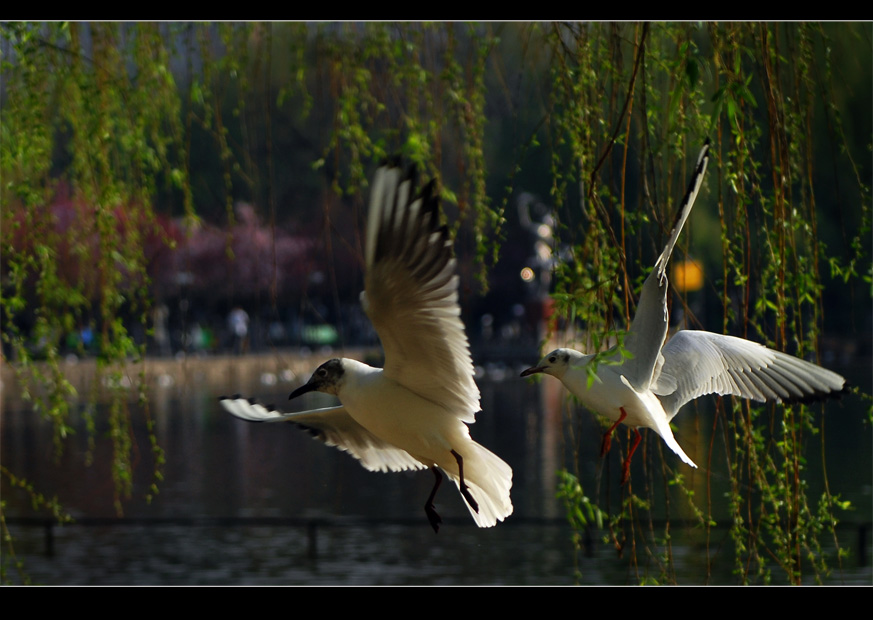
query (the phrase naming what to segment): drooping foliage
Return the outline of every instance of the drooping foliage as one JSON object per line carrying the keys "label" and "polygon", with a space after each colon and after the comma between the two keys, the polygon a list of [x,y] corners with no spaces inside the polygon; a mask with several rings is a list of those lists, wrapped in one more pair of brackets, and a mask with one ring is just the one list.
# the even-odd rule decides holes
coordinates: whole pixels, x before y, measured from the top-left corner
{"label": "drooping foliage", "polygon": [[[870,123],[848,128],[837,86],[848,66],[869,76],[869,56],[855,63],[844,38],[869,42],[869,28],[833,30],[818,24],[688,24],[550,24],[544,34],[553,53],[550,137],[553,141],[553,198],[562,215],[557,246],[566,245],[557,267],[556,314],[583,328],[577,347],[598,353],[615,344],[632,316],[639,289],[666,237],[696,154],[706,136],[713,139],[712,160],[702,194],[679,245],[703,252],[710,296],[718,301],[722,316],[696,314],[685,296],[674,299],[673,316],[683,316],[679,326],[720,330],[816,360],[825,314],[826,287],[840,287],[837,299],[863,297],[870,280],[870,168],[856,158],[869,140]],[[823,441],[825,420],[820,406],[754,406],[747,401],[719,401],[710,451],[698,446],[696,459],[707,464],[699,473],[667,465],[656,437],[646,460],[646,475],[621,490],[617,504],[603,503],[611,542],[628,553],[639,581],[672,582],[670,515],[693,519],[709,541],[721,515],[719,493],[727,498],[736,574],[740,583],[800,583],[804,577],[824,578],[841,559],[834,529],[846,504],[827,490],[815,496],[806,483],[808,469],[825,465],[806,461],[809,442]],[[578,472],[566,472],[561,488],[573,523],[590,523],[591,500],[579,490]],[[827,303],[828,320],[863,326],[849,303]],[[834,538],[836,558],[823,553],[824,537]],[[705,417],[682,421],[683,429],[699,428]],[[836,220],[845,226],[839,231],[820,229]],[[717,554],[720,545],[705,546],[708,558]],[[652,519],[668,518],[660,534]],[[721,475],[729,475],[727,488],[720,484]],[[717,209],[718,220],[706,214]]]}
{"label": "drooping foliage", "polygon": [[[198,255],[209,255],[213,268],[223,265],[211,247],[216,224],[227,230],[224,253],[231,262],[265,264],[261,255],[266,249],[272,274],[237,287],[237,295],[258,295],[261,280],[274,307],[281,292],[277,270],[304,251],[277,228],[277,220],[322,220],[327,255],[332,255],[332,203],[339,198],[360,205],[369,171],[383,158],[400,153],[427,176],[451,179],[441,185],[444,201],[459,207],[453,230],[468,222],[480,257],[478,275],[484,286],[488,263],[496,259],[496,236],[503,218],[486,197],[483,146],[484,67],[493,39],[482,26],[458,24],[295,24],[11,23],[2,24],[2,143],[0,147],[3,352],[34,411],[52,419],[58,455],[71,431],[70,414],[78,406],[86,418],[92,447],[105,428],[112,442],[115,507],[119,515],[133,488],[134,437],[129,404],[137,399],[149,415],[144,359],[157,299],[189,274]],[[87,353],[97,354],[97,378],[90,394],[79,394],[63,373],[63,352]],[[148,495],[158,493],[164,457],[150,418],[147,423],[155,465]],[[239,211],[247,214],[243,230],[253,238],[241,246],[232,237]],[[4,468],[7,483],[37,496],[38,490]],[[260,253],[255,260],[236,255],[254,243]],[[109,398],[106,420],[92,403]],[[331,187],[334,199],[319,197],[321,187]],[[257,212],[235,205],[241,200],[255,203]],[[255,224],[268,221],[271,239]],[[159,269],[179,267],[169,279]],[[295,183],[303,175],[318,180]],[[360,241],[350,254],[360,257]],[[11,541],[6,558],[15,558]]]}
{"label": "drooping foliage", "polygon": [[[684,297],[675,297],[685,325],[740,335],[814,358],[825,317],[845,325],[857,320],[854,300],[870,295],[870,168],[858,147],[869,149],[869,25],[745,24],[302,24],[3,23],[0,27],[0,205],[0,286],[4,364],[13,366],[33,409],[52,419],[58,452],[70,432],[71,408],[79,407],[87,419],[92,443],[105,428],[114,449],[115,506],[120,514],[133,488],[131,402],[138,399],[149,413],[143,366],[156,298],[173,285],[160,282],[168,251],[184,263],[196,255],[191,239],[225,234],[226,260],[246,260],[234,239],[242,201],[255,206],[250,222],[265,222],[271,238],[250,225],[252,237],[270,244],[266,272],[230,294],[263,296],[275,309],[284,293],[277,274],[293,244],[280,228],[288,221],[319,238],[328,261],[335,304],[339,307],[345,262],[361,261],[360,237],[367,177],[379,159],[401,153],[427,177],[437,177],[461,251],[475,258],[464,268],[486,291],[510,223],[504,209],[516,189],[537,185],[555,210],[553,297],[564,335],[579,327],[578,349],[605,350],[626,327],[643,279],[667,232],[703,138],[713,139],[713,159],[699,207],[680,246],[702,248],[711,302],[701,317]],[[739,582],[774,582],[774,565],[793,583],[829,572],[821,537],[833,535],[841,503],[828,492],[813,498],[804,482],[806,445],[824,435],[824,419],[818,407],[758,407],[722,403],[713,426],[723,453],[736,570]],[[577,471],[565,471],[561,487],[574,526],[603,517],[610,540],[625,551],[640,580],[671,581],[670,516],[691,517],[707,535],[719,513],[713,506],[713,462],[693,477],[675,467],[654,446],[644,451],[645,479],[621,490],[618,502],[585,494]],[[92,329],[100,378],[91,394],[77,394],[63,374],[62,349],[67,335]],[[62,509],[5,468],[0,475],[56,515]],[[148,494],[158,493],[164,455],[148,420],[154,468]],[[657,559],[655,572],[641,568],[643,551]],[[845,303],[831,303],[826,293],[836,287]],[[654,514],[667,516],[663,532],[654,527]],[[593,455],[576,449],[577,464]],[[105,413],[91,403],[106,398]]]}

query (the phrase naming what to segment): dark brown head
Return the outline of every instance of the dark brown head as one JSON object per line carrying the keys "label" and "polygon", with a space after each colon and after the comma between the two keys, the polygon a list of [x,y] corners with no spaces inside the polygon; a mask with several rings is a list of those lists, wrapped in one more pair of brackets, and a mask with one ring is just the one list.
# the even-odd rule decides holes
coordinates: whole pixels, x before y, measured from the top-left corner
{"label": "dark brown head", "polygon": [[289,400],[311,391],[318,391],[330,394],[337,395],[340,383],[342,382],[344,373],[343,361],[337,357],[324,363],[317,368],[307,383],[293,391],[289,396]]}

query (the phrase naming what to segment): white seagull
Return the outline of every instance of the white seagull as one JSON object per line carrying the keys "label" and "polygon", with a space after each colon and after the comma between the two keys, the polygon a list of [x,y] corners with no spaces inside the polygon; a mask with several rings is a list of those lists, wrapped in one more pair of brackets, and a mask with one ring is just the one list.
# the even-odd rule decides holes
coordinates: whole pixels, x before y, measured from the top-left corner
{"label": "white seagull", "polygon": [[652,428],[686,464],[697,467],[674,439],[669,423],[685,403],[707,394],[732,395],[759,401],[804,402],[839,395],[847,386],[842,376],[814,364],[744,339],[697,330],[680,330],[665,343],[668,325],[666,268],[675,244],[697,196],[708,161],[709,139],[700,152],[694,174],[667,244],[643,286],[636,314],[624,339],[624,348],[631,356],[622,356],[618,346],[600,355],[592,368],[588,367],[596,356],[561,347],[546,355],[537,365],[522,372],[521,377],[542,373],[554,376],[586,406],[614,422],[603,436],[601,456],[609,450],[611,434],[620,422],[634,429],[635,435],[624,463],[621,484],[627,481],[631,458],[641,439],[638,427]]}
{"label": "white seagull", "polygon": [[439,200],[432,181],[414,196],[414,171],[404,175],[396,165],[385,165],[376,172],[371,193],[367,226],[365,290],[360,299],[383,344],[385,363],[382,370],[348,358],[332,359],[318,367],[308,382],[291,393],[291,399],[314,390],[336,395],[343,405],[296,413],[282,413],[238,396],[220,398],[221,405],[233,415],[249,421],[292,422],[307,429],[327,444],[348,452],[370,471],[396,471],[431,468],[436,481],[424,507],[435,533],[442,522],[432,503],[442,479],[440,468],[455,481],[478,527],[491,527],[513,513],[510,498],[513,471],[504,461],[471,439],[467,425],[474,423],[481,396],[473,378],[474,370],[458,302],[456,264],[447,228],[439,223]]}

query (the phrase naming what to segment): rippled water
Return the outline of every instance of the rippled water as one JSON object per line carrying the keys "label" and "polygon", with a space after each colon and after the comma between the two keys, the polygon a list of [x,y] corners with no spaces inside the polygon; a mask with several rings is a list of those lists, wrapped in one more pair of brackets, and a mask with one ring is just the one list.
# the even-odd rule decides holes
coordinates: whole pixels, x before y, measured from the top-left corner
{"label": "rippled water", "polygon": [[[428,471],[386,475],[367,472],[346,454],[324,446],[290,425],[259,425],[240,422],[220,411],[215,396],[234,390],[259,395],[266,402],[286,403],[292,377],[263,377],[247,386],[163,380],[154,391],[150,407],[167,460],[160,493],[150,505],[143,500],[152,467],[142,411],[131,409],[137,448],[134,495],[125,505],[126,522],[98,525],[92,519],[116,517],[107,463],[111,446],[100,428],[92,467],[83,465],[89,444],[83,415],[71,420],[77,432],[58,461],[52,458],[51,425],[20,404],[3,403],[2,465],[29,479],[40,492],[56,496],[81,523],[53,528],[52,557],[48,557],[44,529],[12,522],[15,550],[33,582],[49,584],[263,584],[267,585],[352,584],[509,585],[635,584],[648,580],[683,583],[735,583],[728,530],[713,529],[708,544],[697,531],[680,527],[681,502],[671,503],[672,566],[663,562],[663,548],[651,545],[645,522],[636,524],[635,549],[628,543],[621,558],[605,531],[593,532],[591,555],[575,554],[561,504],[555,497],[556,474],[578,450],[585,492],[607,506],[619,501],[619,455],[611,454],[605,468],[598,458],[599,429],[590,413],[574,414],[573,435],[568,433],[565,397],[554,381],[534,385],[514,378],[511,370],[504,381],[480,380],[483,410],[470,430],[475,438],[505,459],[514,469],[513,502],[516,510],[507,522],[486,530],[475,527],[456,489],[444,484],[435,503],[445,522],[438,536],[429,528],[422,509],[433,479]],[[828,414],[827,460],[830,488],[870,516],[871,441],[859,404],[858,411],[841,405]],[[871,540],[867,536],[867,566],[857,566],[857,529],[840,530],[840,543],[854,554],[827,582],[871,584]],[[693,440],[712,418],[703,412],[680,420],[678,438],[698,464],[705,462]],[[9,489],[4,478],[3,494],[7,517],[35,516],[25,493]],[[638,457],[660,463],[659,444],[647,436]],[[308,408],[332,403],[326,396],[312,395],[299,405]],[[632,483],[644,485],[645,474],[635,455]],[[714,460],[708,479],[717,488],[723,467]],[[19,582],[4,550],[6,577]],[[704,497],[706,476],[700,471],[695,479]],[[815,455],[810,455],[810,471],[818,471]],[[320,522],[313,530],[305,522]],[[809,480],[812,489],[822,481]]]}

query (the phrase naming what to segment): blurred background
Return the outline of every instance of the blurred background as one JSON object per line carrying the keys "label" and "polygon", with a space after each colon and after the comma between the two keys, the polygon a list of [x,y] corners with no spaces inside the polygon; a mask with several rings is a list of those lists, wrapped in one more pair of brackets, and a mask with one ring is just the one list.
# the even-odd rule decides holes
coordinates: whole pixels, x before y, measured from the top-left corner
{"label": "blurred background", "polygon": [[[38,23],[0,23],[2,384],[2,579],[5,583],[274,584],[870,583],[871,457],[871,30],[870,23]],[[477,530],[453,489],[437,496],[447,525],[435,539],[421,513],[431,476],[373,474],[293,428],[265,428],[231,419],[218,408],[217,396],[238,392],[280,404],[325,358],[342,354],[381,364],[377,338],[359,304],[368,180],[381,160],[399,155],[426,180],[436,177],[458,257],[462,309],[483,400],[472,435],[514,466],[514,515],[493,530]],[[618,464],[628,436],[602,460],[598,418],[569,400],[556,382],[527,383],[517,375],[556,343],[592,352],[613,345],[633,314],[639,287],[662,247],[702,142],[712,139],[712,158],[700,197],[673,256],[671,326],[736,334],[817,362],[849,377],[855,391],[827,407],[764,407],[705,398],[676,417],[677,439],[702,470],[690,472],[646,434],[630,487],[618,487]]]}

